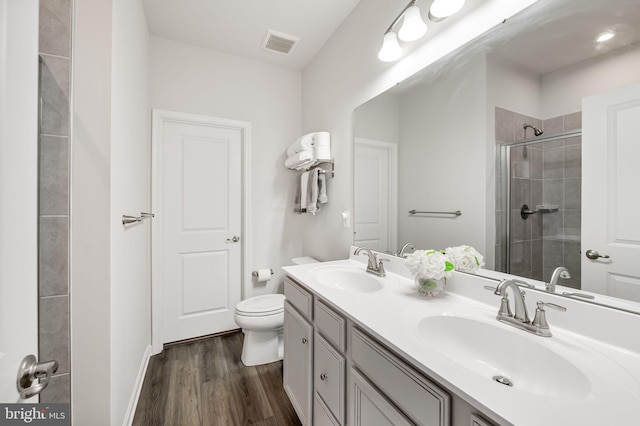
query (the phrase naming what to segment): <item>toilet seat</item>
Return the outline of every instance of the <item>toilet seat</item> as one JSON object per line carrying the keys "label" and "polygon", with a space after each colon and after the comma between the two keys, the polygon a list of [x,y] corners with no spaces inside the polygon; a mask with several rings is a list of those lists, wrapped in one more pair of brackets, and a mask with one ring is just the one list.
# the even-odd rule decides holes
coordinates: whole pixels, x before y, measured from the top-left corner
{"label": "toilet seat", "polygon": [[285,296],[282,294],[266,294],[268,295],[255,296],[240,302],[236,307],[236,314],[244,316],[262,316],[279,314],[283,312]]}

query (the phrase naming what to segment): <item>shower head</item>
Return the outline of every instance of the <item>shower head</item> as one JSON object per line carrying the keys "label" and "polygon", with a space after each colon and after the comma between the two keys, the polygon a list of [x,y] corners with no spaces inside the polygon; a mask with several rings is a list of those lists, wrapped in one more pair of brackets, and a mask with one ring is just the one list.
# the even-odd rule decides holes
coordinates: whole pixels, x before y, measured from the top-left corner
{"label": "shower head", "polygon": [[535,136],[539,136],[543,134],[543,130],[541,130],[541,129],[524,122],[523,127],[525,134],[525,140],[526,138],[526,130],[527,128],[531,128],[534,130],[534,134]]}

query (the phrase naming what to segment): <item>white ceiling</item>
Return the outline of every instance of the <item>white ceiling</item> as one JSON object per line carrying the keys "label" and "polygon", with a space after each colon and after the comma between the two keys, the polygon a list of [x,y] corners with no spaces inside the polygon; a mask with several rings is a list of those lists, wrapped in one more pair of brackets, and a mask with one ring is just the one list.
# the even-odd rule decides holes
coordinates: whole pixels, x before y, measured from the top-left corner
{"label": "white ceiling", "polygon": [[[150,32],[154,35],[190,44],[285,67],[302,70],[307,66],[329,38],[356,6],[360,0],[160,0],[142,0]],[[278,54],[262,49],[262,44],[267,30],[273,30],[301,39],[289,55]]]}
{"label": "white ceiling", "polygon": [[[497,48],[496,53],[507,60],[539,75],[543,75],[620,48],[630,46],[640,41],[640,0],[578,0],[555,2],[547,0],[531,7],[531,13],[527,11],[515,19],[523,29],[512,36],[505,48]],[[605,43],[600,44],[595,42],[595,37],[605,31],[612,31],[616,33],[616,37]]]}

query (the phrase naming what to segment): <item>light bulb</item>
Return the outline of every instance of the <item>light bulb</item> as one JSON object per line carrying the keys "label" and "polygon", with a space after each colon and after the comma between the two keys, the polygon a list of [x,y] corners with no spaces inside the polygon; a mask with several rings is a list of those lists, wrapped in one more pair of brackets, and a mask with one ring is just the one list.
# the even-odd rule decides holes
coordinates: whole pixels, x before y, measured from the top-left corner
{"label": "light bulb", "polygon": [[465,0],[434,0],[434,1],[430,8],[429,15],[430,19],[440,20],[450,16],[456,13],[464,6]]}
{"label": "light bulb", "polygon": [[422,37],[427,32],[427,26],[422,19],[420,10],[417,6],[413,5],[406,10],[404,15],[403,24],[398,34],[399,38],[404,41],[413,41]]}
{"label": "light bulb", "polygon": [[397,36],[395,32],[389,32],[384,35],[383,44],[378,54],[378,57],[381,61],[388,62],[394,61],[400,57],[402,53],[402,49],[399,44]]}

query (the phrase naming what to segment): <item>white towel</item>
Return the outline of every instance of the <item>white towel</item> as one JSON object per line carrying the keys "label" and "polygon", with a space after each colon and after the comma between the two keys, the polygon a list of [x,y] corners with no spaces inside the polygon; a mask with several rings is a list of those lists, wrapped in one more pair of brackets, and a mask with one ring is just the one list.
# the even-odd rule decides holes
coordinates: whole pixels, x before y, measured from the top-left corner
{"label": "white towel", "polygon": [[300,187],[301,191],[300,200],[300,212],[303,213],[307,212],[307,199],[308,187],[309,173],[308,171],[301,174],[300,179]]}
{"label": "white towel", "polygon": [[326,183],[326,178],[325,173],[320,173],[318,179],[318,189],[319,187],[318,202],[322,204],[329,202],[328,201]]}
{"label": "white towel", "polygon": [[318,210],[319,176],[319,168],[314,168],[309,172],[308,189],[307,193],[308,197],[307,208],[307,212],[315,215]]}
{"label": "white towel", "polygon": [[287,150],[287,156],[290,157],[300,152],[305,151],[314,151],[314,144],[315,139],[314,137],[315,133],[309,133],[297,139]]}
{"label": "white towel", "polygon": [[303,151],[288,157],[285,161],[285,167],[292,169],[300,169],[312,163],[315,159],[313,151]]}

